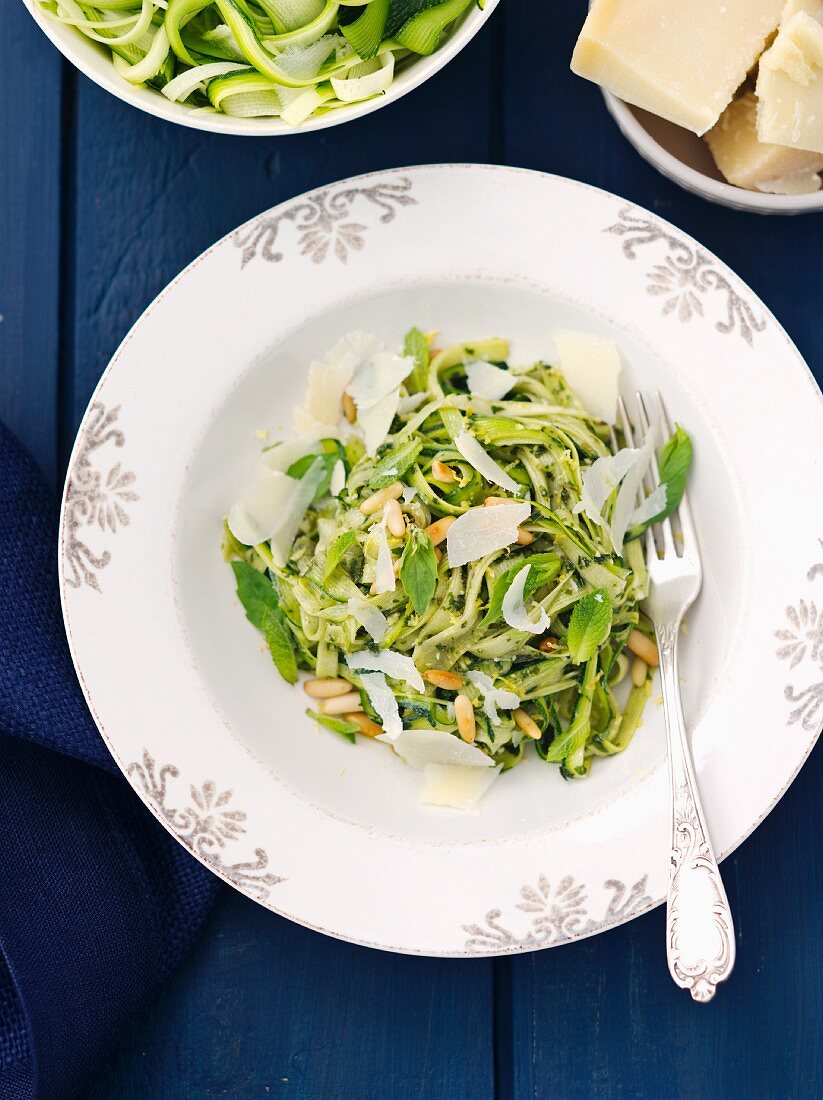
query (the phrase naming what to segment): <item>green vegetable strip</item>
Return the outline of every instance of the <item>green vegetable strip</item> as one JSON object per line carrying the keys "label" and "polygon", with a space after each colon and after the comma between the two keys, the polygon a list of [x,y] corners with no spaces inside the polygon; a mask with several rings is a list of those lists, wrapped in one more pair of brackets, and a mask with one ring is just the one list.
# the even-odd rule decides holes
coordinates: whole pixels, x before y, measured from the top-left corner
{"label": "green vegetable strip", "polygon": [[[370,0],[354,4],[349,0],[167,0],[99,0],[95,5],[82,0],[37,0],[44,12],[110,50],[116,72],[133,86],[147,84],[159,91],[178,77],[183,77],[168,97],[191,109],[207,108],[236,117],[279,117],[288,126],[299,126],[309,118],[352,105],[336,97],[363,103],[385,93],[383,89],[416,55],[432,53],[443,35],[463,15],[473,0]],[[231,76],[211,70],[184,75],[214,60],[247,63],[253,71]],[[363,77],[362,65],[380,53],[385,78],[376,87],[373,82],[354,83],[348,76]],[[419,391],[424,388],[427,363],[415,371]],[[327,47],[324,64],[317,65],[317,51]],[[329,80],[340,77],[345,83],[334,88]]]}
{"label": "green vegetable strip", "polygon": [[[466,361],[481,358],[507,369],[508,343],[497,338],[446,349],[432,357],[426,336],[412,328],[403,349],[416,363],[399,396],[419,395],[419,408],[395,416],[390,433],[374,458],[365,456],[359,442],[321,441],[287,471],[298,479],[319,456],[325,463],[325,478],[297,536],[285,568],[276,567],[267,546],[244,547],[227,531],[223,555],[233,560],[238,594],[250,621],[263,631],[276,668],[291,683],[302,666],[325,676],[345,675],[344,655],[374,644],[348,602],[353,599],[385,617],[386,631],[380,647],[410,656],[421,673],[434,669],[457,672],[475,708],[478,746],[506,769],[516,766],[531,743],[506,709],[494,725],[485,710],[482,692],[465,676],[471,670],[487,674],[497,688],[515,693],[542,733],[535,750],[569,779],[587,775],[593,758],[623,751],[640,725],[651,682],[627,690],[620,682],[630,664],[622,652],[649,586],[641,540],[628,541],[621,559],[613,553],[607,531],[576,511],[586,470],[598,457],[610,454],[607,426],[587,415],[556,369],[541,363],[515,373],[507,397],[491,402],[467,392]],[[434,520],[482,506],[488,496],[529,499],[533,509],[525,526],[533,540],[526,548],[515,544],[453,570],[436,552],[426,529]],[[383,511],[364,516],[359,506],[369,495],[399,482],[407,491],[402,502],[406,532],[386,535],[397,578],[395,591],[374,595]],[[456,735],[451,693],[427,684],[422,693],[390,680],[405,728],[436,728]],[[691,455],[690,439],[680,427],[660,453],[660,470],[667,488],[667,505],[681,499]],[[456,450],[454,438],[469,431],[519,485],[512,495],[487,482]],[[509,626],[503,610],[506,593],[528,564],[523,600],[532,619],[540,607],[550,620],[544,639]],[[329,495],[329,480],[338,460],[344,463],[347,483],[336,498]],[[341,719],[321,723],[352,739],[357,731]]]}

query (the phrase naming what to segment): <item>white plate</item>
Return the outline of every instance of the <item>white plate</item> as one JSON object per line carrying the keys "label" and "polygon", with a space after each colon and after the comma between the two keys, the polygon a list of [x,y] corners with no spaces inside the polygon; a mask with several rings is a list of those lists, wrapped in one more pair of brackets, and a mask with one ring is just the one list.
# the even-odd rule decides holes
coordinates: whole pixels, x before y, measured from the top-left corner
{"label": "white plate", "polygon": [[67,482],[61,528],[62,597],[71,649],[90,707],[111,751],[141,797],[176,836],[221,877],[279,914],[339,937],[392,950],[459,956],[527,950],[598,932],[647,910],[666,893],[669,832],[661,707],[650,704],[646,723],[623,756],[597,761],[585,781],[567,782],[535,757],[500,779],[475,817],[419,804],[420,777],[377,743],[346,744],[304,717],[305,695],[281,683],[234,597],[232,573],[220,558],[221,520],[260,445],[256,428],[287,428],[292,404],[303,395],[307,363],[355,326],[397,342],[410,325],[440,329],[443,343],[498,333],[513,338],[513,360],[528,361],[550,352],[549,331],[559,324],[614,335],[626,357],[625,389],[657,388],[695,439],[697,457],[691,490],[702,539],[707,581],[683,642],[683,691],[707,813],[717,850],[728,854],[773,807],[812,748],[823,714],[820,651],[821,523],[814,489],[823,475],[823,403],[812,377],[785,333],[752,292],[719,261],[674,227],[617,197],[568,180],[506,168],[442,165],[351,179],[293,200],[249,222],[201,256],[160,295],[131,331],[106,371],[80,429]]}
{"label": "white plate", "polygon": [[404,65],[388,90],[383,96],[312,118],[298,127],[289,126],[277,118],[236,118],[220,113],[196,113],[184,103],[172,102],[149,86],[133,86],[118,75],[113,66],[110,52],[88,38],[71,25],[59,23],[45,12],[37,0],[22,0],[43,32],[68,60],[89,79],[121,100],[147,113],[194,129],[247,136],[284,136],[332,127],[369,114],[394,101],[421,85],[440,70],[472,40],[500,1],[487,0],[483,9],[471,7],[445,35],[442,46],[431,55],[417,58],[410,64]]}

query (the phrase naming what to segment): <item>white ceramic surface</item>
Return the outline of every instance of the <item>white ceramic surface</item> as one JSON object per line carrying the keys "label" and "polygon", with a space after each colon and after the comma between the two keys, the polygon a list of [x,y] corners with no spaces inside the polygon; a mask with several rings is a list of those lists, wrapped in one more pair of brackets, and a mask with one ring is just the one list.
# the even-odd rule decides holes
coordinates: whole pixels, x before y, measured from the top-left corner
{"label": "white ceramic surface", "polygon": [[[304,393],[307,363],[355,327],[397,342],[411,325],[440,330],[444,343],[494,334],[513,338],[513,362],[551,355],[548,332],[561,324],[615,336],[625,359],[624,391],[658,388],[697,444],[691,494],[702,539],[706,581],[683,643],[684,697],[708,819],[717,851],[726,854],[753,829],[785,790],[815,741],[823,715],[818,611],[823,573],[823,522],[807,491],[823,474],[823,401],[810,373],[785,333],[752,292],[719,261],[674,227],[617,197],[572,181],[509,168],[436,165],[360,177],[299,197],[256,218],[203,254],[162,293],[127,336],[99,384],[75,444],[64,498],[60,544],[63,609],[74,660],[93,714],[115,758],[150,808],[200,859],[237,888],[292,919],[346,939],[394,950],[456,956],[526,950],[598,932],[661,901],[666,889],[669,831],[661,708],[651,702],[644,726],[623,756],[596,761],[589,779],[568,783],[534,756],[496,782],[477,817],[419,804],[420,776],[376,742],[348,744],[306,718],[304,693],[282,684],[236,600],[231,572],[220,558],[221,520],[261,444],[254,431],[287,432],[292,404]],[[785,476],[787,453],[797,477]]]}
{"label": "white ceramic surface", "polygon": [[472,7],[447,36],[441,48],[430,56],[417,59],[410,65],[404,66],[384,96],[310,119],[299,127],[292,127],[275,118],[234,118],[218,113],[195,113],[183,103],[173,103],[152,88],[131,86],[116,73],[109,53],[71,26],[59,23],[45,14],[37,0],[22,0],[42,30],[63,55],[86,76],[121,100],[150,114],[194,129],[244,136],[280,136],[332,127],[371,113],[418,87],[446,65],[477,33],[496,7],[500,0],[486,0],[484,10]]}
{"label": "white ceramic surface", "polygon": [[801,195],[776,195],[746,190],[728,183],[721,175],[704,140],[692,132],[624,102],[609,92],[603,92],[606,105],[622,133],[644,158],[664,175],[687,190],[722,205],[746,212],[765,214],[797,214],[823,211],[823,191]]}

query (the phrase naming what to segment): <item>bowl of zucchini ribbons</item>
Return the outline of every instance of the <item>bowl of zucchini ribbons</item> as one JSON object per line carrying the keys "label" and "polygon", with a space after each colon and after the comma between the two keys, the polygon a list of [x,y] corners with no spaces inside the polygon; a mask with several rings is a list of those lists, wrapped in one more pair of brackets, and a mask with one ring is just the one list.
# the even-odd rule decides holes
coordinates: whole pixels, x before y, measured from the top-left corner
{"label": "bowl of zucchini ribbons", "polygon": [[274,135],[328,127],[368,113],[414,89],[445,65],[478,31],[499,0],[364,0],[121,0],[24,0],[36,21],[65,56],[92,80],[127,102],[159,117],[200,129],[247,135]]}

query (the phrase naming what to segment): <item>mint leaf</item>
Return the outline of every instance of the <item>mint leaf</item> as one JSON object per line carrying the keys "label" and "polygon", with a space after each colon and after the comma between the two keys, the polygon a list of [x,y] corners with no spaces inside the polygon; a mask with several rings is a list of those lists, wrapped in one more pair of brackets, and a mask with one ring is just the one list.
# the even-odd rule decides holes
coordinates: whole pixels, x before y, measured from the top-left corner
{"label": "mint leaf", "polygon": [[400,581],[418,616],[424,614],[436,590],[438,566],[431,539],[426,533],[414,528],[404,550],[400,567]]}
{"label": "mint leaf", "polygon": [[660,481],[666,486],[666,509],[653,519],[652,523],[658,522],[673,512],[679,505],[685,491],[686,480],[692,461],[693,449],[690,437],[680,425],[676,425],[674,433],[660,450],[658,460]]}
{"label": "mint leaf", "polygon": [[287,625],[285,617],[279,607],[267,606],[263,612],[262,623],[262,628],[267,645],[275,665],[283,679],[290,684],[296,683],[298,678],[297,663],[291,633]]}
{"label": "mint leaf", "polygon": [[567,642],[571,660],[578,665],[589,660],[609,637],[612,621],[612,607],[605,589],[598,589],[585,596],[575,604],[568,629]]}
{"label": "mint leaf", "polygon": [[245,610],[247,619],[258,629],[262,631],[264,613],[268,607],[279,610],[279,602],[276,590],[267,576],[245,562],[234,560],[231,564],[236,579],[237,595]]}
{"label": "mint leaf", "polygon": [[324,579],[328,579],[349,549],[356,543],[357,539],[354,531],[346,531],[337,537],[332,544],[327,554],[323,572]]}
{"label": "mint leaf", "polygon": [[412,328],[406,335],[404,342],[404,355],[415,359],[415,366],[406,384],[410,391],[423,391],[427,389],[430,360],[430,354],[428,342],[424,334],[418,328]]}
{"label": "mint leaf", "polygon": [[310,709],[308,709],[306,713],[322,726],[338,734],[348,741],[354,744],[359,727],[343,719],[332,716],[324,715]]}
{"label": "mint leaf", "polygon": [[370,489],[378,490],[387,486],[398,480],[414,463],[422,448],[422,441],[411,441],[388,453],[377,463],[368,484]]}
{"label": "mint leaf", "polygon": [[536,589],[550,582],[560,570],[560,560],[557,555],[551,553],[531,554],[526,560],[519,561],[498,576],[494,585],[486,614],[479,625],[481,629],[493,624],[501,617],[503,600],[511,584],[519,572],[528,564],[532,565],[524,590],[524,599],[528,599]]}

